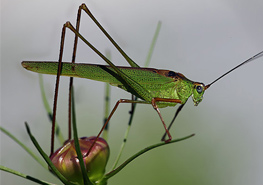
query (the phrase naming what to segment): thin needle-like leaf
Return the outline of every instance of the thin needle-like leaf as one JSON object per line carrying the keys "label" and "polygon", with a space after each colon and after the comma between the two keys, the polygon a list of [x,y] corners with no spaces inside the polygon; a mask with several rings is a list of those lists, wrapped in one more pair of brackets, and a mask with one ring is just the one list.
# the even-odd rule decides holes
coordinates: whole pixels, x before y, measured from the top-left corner
{"label": "thin needle-like leaf", "polygon": [[26,129],[28,134],[29,134],[31,140],[39,152],[47,163],[51,169],[54,174],[66,185],[71,185],[76,183],[72,183],[67,180],[56,168],[48,156],[42,149],[35,138],[31,133],[30,129],[26,121],[25,123]]}
{"label": "thin needle-like leaf", "polygon": [[42,166],[46,169],[48,169],[48,167],[46,163],[40,158],[30,149],[26,146],[13,135],[5,129],[2,127],[0,127],[0,130],[12,139],[19,145],[33,158]]}
{"label": "thin needle-like leaf", "polygon": [[1,165],[0,166],[0,170],[8,172],[26,179],[42,185],[56,185],[42,180],[40,180],[38,179],[28,175],[22,173],[6,167]]}
{"label": "thin needle-like leaf", "polygon": [[92,185],[92,184],[88,177],[86,169],[84,163],[82,153],[80,149],[78,138],[78,135],[76,121],[75,107],[74,94],[74,89],[73,85],[71,91],[72,101],[72,122],[74,138],[74,142],[77,155],[81,169],[82,174],[83,178],[84,185]]}
{"label": "thin needle-like leaf", "polygon": [[[48,114],[48,116],[52,124],[52,112],[48,102],[46,96],[44,88],[43,78],[42,74],[39,74],[39,81],[41,93],[43,103],[46,110]],[[60,128],[57,122],[55,120],[55,133],[61,145],[62,144],[63,144],[65,140],[61,131],[60,132]]]}
{"label": "thin needle-like leaf", "polygon": [[[103,125],[105,124],[107,120],[110,113],[110,87],[109,83],[106,83],[105,86],[105,101],[104,112],[104,116]],[[105,128],[103,132],[102,138],[103,137],[107,142],[108,136],[109,123],[108,123]],[[107,50],[106,53],[106,57],[110,60],[111,60],[111,56],[110,51]]]}
{"label": "thin needle-like leaf", "polygon": [[147,57],[145,63],[144,67],[148,67],[152,57],[154,48],[156,44],[157,39],[161,28],[161,21],[159,21],[156,28],[154,36],[152,40],[152,42],[150,46],[150,49],[149,49]]}
{"label": "thin needle-like leaf", "polygon": [[181,138],[173,140],[171,140],[171,141],[167,143],[163,142],[149,146],[150,147],[147,147],[140,151],[135,154],[128,159],[122,164],[117,168],[110,172],[105,175],[103,179],[105,179],[105,180],[110,178],[111,177],[115,175],[120,171],[128,164],[138,157],[147,152],[155,148],[165,145],[170,144],[181,141],[188,139],[194,136],[196,134],[191,134],[191,135]]}

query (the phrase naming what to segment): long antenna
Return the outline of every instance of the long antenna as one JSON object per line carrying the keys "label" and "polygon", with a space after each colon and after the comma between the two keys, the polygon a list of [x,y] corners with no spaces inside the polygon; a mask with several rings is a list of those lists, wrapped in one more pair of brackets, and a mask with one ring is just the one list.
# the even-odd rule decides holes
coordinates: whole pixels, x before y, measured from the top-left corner
{"label": "long antenna", "polygon": [[245,64],[250,62],[257,58],[261,57],[262,55],[263,57],[263,51],[260,52],[246,60],[240,64],[230,70],[219,77],[215,80],[209,84],[205,86],[205,89],[207,89],[213,84],[228,74],[238,68]]}

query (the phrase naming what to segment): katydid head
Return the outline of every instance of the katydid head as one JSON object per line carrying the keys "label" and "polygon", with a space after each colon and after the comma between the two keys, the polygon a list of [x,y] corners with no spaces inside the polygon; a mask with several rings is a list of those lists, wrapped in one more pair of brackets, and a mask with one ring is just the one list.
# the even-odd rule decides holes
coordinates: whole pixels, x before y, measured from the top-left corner
{"label": "katydid head", "polygon": [[195,106],[196,106],[202,101],[204,92],[205,92],[205,88],[206,89],[204,84],[203,83],[195,82],[193,84],[192,94],[192,98]]}

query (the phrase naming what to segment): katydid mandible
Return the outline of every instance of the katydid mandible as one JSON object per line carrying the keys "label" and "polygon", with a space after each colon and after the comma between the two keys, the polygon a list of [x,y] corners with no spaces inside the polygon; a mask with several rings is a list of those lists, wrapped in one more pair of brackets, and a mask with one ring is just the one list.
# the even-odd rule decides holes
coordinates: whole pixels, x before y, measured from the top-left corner
{"label": "katydid mandible", "polygon": [[[91,13],[85,4],[83,4],[79,7],[79,11],[84,10],[105,35],[129,63],[131,67],[116,66],[109,60],[88,41],[79,33],[80,13],[78,13],[77,24],[75,29],[70,22],[66,22],[63,27],[61,45],[59,62],[27,61],[22,61],[22,66],[26,69],[35,72],[45,74],[51,74],[53,75],[85,78],[98,81],[105,82],[118,87],[142,99],[137,101],[125,99],[120,99],[116,104],[98,135],[97,138],[98,138],[116,110],[120,103],[134,103],[151,104],[153,108],[157,111],[165,130],[165,134],[162,138],[163,141],[167,142],[171,141],[172,137],[169,130],[173,122],[167,128],[159,109],[170,106],[176,106],[178,103],[181,104],[176,113],[175,117],[177,116],[191,95],[194,105],[196,106],[202,101],[204,92],[213,84],[220,79],[234,70],[247,63],[263,55],[263,51],[246,60],[237,66],[225,73],[206,86],[204,83],[192,81],[187,78],[182,74],[169,70],[163,70],[151,68],[140,68],[119,46],[105,30]],[[63,47],[66,28],[68,28],[75,34],[76,38],[80,38],[84,42],[105,61],[109,65],[101,65],[77,63],[62,62]],[[77,39],[75,39],[74,49],[77,44]],[[167,133],[169,139],[164,139]],[[73,58],[75,55],[75,49],[73,52]],[[75,58],[71,61],[75,62]]]}

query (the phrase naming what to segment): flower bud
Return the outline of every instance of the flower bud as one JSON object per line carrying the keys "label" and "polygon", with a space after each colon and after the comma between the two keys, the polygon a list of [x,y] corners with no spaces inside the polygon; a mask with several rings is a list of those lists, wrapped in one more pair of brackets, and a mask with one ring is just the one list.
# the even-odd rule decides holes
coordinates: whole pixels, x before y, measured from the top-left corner
{"label": "flower bud", "polygon": [[[81,152],[83,157],[84,164],[86,168],[87,174],[91,182],[95,182],[102,178],[105,172],[105,168],[109,157],[109,147],[107,143],[103,138],[99,138],[94,145],[88,156],[86,155],[94,141],[96,137],[92,136],[93,137],[83,137],[79,139],[79,143]],[[49,157],[53,163],[60,172],[66,178],[70,181],[74,182],[78,182],[79,184],[83,184],[83,179],[81,170],[74,143],[74,140],[71,140],[66,143],[54,153]]]}

